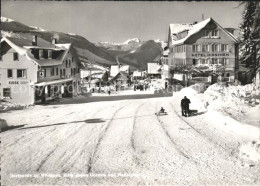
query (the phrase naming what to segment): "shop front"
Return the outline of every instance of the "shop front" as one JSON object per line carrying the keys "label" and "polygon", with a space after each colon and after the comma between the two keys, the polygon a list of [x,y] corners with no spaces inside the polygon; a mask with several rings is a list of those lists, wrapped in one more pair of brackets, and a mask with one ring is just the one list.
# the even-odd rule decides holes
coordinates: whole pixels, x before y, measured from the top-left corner
{"label": "shop front", "polygon": [[75,84],[77,84],[75,81],[74,83],[72,78],[69,79],[55,80],[54,81],[44,82],[39,83],[35,84],[35,103],[45,103],[46,101],[53,100],[61,98],[69,97],[73,97],[74,93],[76,89]]}

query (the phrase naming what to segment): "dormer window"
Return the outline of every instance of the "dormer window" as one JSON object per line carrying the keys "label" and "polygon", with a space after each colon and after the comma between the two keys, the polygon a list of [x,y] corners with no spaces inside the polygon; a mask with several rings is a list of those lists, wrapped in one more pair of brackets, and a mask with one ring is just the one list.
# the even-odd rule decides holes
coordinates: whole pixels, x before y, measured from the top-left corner
{"label": "dormer window", "polygon": [[19,59],[18,53],[14,52],[16,53],[13,53],[13,59],[14,61],[18,61]]}
{"label": "dormer window", "polygon": [[211,37],[214,38],[218,38],[219,36],[219,31],[217,30],[213,30],[211,33]]}
{"label": "dormer window", "polygon": [[52,59],[52,50],[48,50],[48,59]]}
{"label": "dormer window", "polygon": [[210,31],[208,30],[203,30],[202,35],[203,33],[203,37],[207,37],[205,38],[209,37]]}
{"label": "dormer window", "polygon": [[39,50],[39,58],[42,59],[43,59],[43,50]]}

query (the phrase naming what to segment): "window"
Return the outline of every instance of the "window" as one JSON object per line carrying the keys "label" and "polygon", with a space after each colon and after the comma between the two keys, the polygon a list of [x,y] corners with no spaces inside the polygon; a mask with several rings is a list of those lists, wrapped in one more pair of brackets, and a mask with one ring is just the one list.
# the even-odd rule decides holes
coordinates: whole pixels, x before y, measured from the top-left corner
{"label": "window", "polygon": [[67,67],[71,67],[71,61],[69,59],[69,65],[68,63],[69,66]]}
{"label": "window", "polygon": [[68,60],[66,58],[66,69],[68,66]]}
{"label": "window", "polygon": [[201,58],[203,59],[201,59],[201,64],[206,64],[206,59]]}
{"label": "window", "polygon": [[11,89],[9,88],[3,88],[3,97],[11,97]]}
{"label": "window", "polygon": [[210,45],[207,45],[206,50],[208,52],[210,52]]}
{"label": "window", "polygon": [[217,44],[213,44],[212,47],[212,52],[217,52],[218,50],[218,45]]}
{"label": "window", "polygon": [[202,52],[207,52],[207,45],[202,45]]}
{"label": "window", "polygon": [[52,59],[52,50],[48,50],[48,58],[51,59]]}
{"label": "window", "polygon": [[73,69],[71,67],[71,75],[73,75]]}
{"label": "window", "polygon": [[71,60],[72,60],[72,63],[74,61],[73,56]]}
{"label": "window", "polygon": [[43,50],[39,50],[39,58],[42,59],[43,57]]}
{"label": "window", "polygon": [[48,76],[47,75],[47,71],[48,70],[44,69],[44,77]]}
{"label": "window", "polygon": [[19,60],[18,53],[13,53],[13,59],[14,61],[18,61]]}
{"label": "window", "polygon": [[211,33],[211,37],[216,37],[214,38],[219,37],[219,31],[217,30],[213,30]]}
{"label": "window", "polygon": [[63,69],[63,75],[65,78],[66,71],[67,70]]}
{"label": "window", "polygon": [[17,78],[26,78],[26,69],[17,69]]}
{"label": "window", "polygon": [[60,77],[62,77],[62,69],[60,69]]}
{"label": "window", "polygon": [[219,58],[218,64],[224,65],[224,59],[222,57],[220,60]]}
{"label": "window", "polygon": [[228,51],[228,45],[226,44],[222,44],[221,49],[221,51]]}
{"label": "window", "polygon": [[51,76],[54,76],[55,74],[55,69],[53,67],[51,70]]}
{"label": "window", "polygon": [[59,70],[60,69],[56,68],[56,76],[58,76]]}
{"label": "window", "polygon": [[12,69],[7,69],[7,77],[9,78],[13,78],[13,73]]}
{"label": "window", "polygon": [[200,50],[200,49],[199,45],[193,45],[193,52],[199,52]]}
{"label": "window", "polygon": [[[80,73],[80,68],[78,68],[78,73]],[[168,58],[167,60],[167,66],[168,64]]]}
{"label": "window", "polygon": [[224,65],[229,65],[229,59],[224,58],[223,61]]}
{"label": "window", "polygon": [[210,30],[209,32],[209,30],[205,30],[202,32],[204,37],[209,37]]}
{"label": "window", "polygon": [[212,60],[212,64],[218,64],[218,59],[217,58],[213,58]]}
{"label": "window", "polygon": [[193,59],[193,65],[197,65],[201,62],[200,61],[199,59]]}

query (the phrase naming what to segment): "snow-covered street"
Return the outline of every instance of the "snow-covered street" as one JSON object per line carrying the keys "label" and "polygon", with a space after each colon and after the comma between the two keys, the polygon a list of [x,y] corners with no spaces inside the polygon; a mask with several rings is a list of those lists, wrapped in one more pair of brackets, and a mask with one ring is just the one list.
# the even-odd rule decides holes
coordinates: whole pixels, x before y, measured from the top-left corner
{"label": "snow-covered street", "polygon": [[[85,103],[78,100],[75,104],[59,104],[43,106],[33,106],[25,110],[13,111],[1,114],[1,118],[6,120],[8,124],[14,126],[23,125],[25,126],[1,133],[2,156],[1,161],[2,185],[48,185],[107,184],[187,184],[191,185],[198,184],[260,184],[259,164],[252,164],[244,162],[238,155],[238,146],[242,143],[250,142],[259,136],[259,129],[255,134],[236,133],[228,128],[230,123],[218,123],[218,118],[213,118],[211,112],[202,112],[196,116],[185,118],[180,116],[179,101],[170,97],[163,97],[159,98],[136,99]],[[169,114],[164,116],[155,115],[162,105]],[[28,177],[33,175],[37,177]]]}

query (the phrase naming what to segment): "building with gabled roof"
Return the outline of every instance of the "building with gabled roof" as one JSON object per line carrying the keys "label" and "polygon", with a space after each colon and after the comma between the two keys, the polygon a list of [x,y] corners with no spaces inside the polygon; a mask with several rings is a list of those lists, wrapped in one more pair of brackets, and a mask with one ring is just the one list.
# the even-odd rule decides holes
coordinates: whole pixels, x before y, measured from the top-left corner
{"label": "building with gabled roof", "polygon": [[0,72],[1,76],[0,95],[0,99],[6,99],[11,102],[23,104],[32,104],[39,101],[44,101],[58,97],[71,97],[78,94],[80,91],[80,72],[81,64],[71,44],[58,44],[55,38],[51,43],[34,35],[32,40],[20,38],[5,37],[1,39],[1,51]]}
{"label": "building with gabled roof", "polygon": [[[224,71],[222,76],[231,81],[233,81],[236,75],[236,72],[238,68],[238,41],[235,36],[219,25],[216,21],[211,18],[205,20],[198,23],[196,22],[192,24],[170,24],[169,28],[168,39],[169,54],[168,55],[168,63],[170,67],[183,66],[187,65],[190,66],[207,66],[211,69],[213,69],[217,66],[224,66]],[[185,76],[176,74],[176,76],[181,77],[182,80],[185,80]]]}

